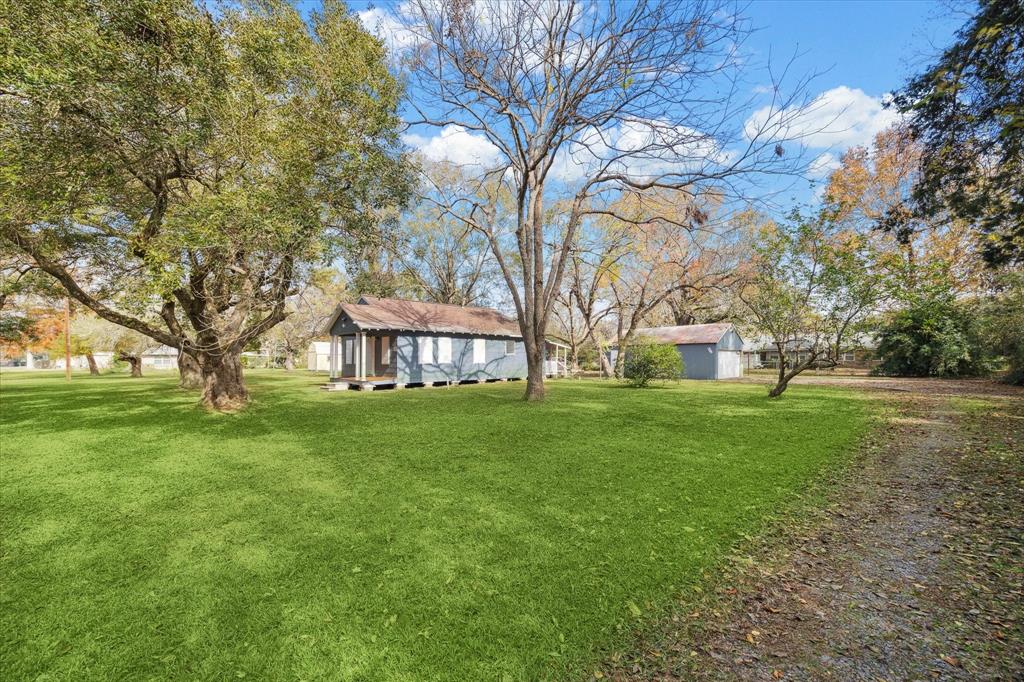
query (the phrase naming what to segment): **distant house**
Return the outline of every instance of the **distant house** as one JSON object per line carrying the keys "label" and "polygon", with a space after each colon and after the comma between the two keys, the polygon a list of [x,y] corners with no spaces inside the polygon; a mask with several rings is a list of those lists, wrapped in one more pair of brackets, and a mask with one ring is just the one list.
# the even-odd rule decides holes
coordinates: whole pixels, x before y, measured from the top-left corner
{"label": "distant house", "polygon": [[148,348],[141,353],[141,363],[143,367],[147,367],[155,369],[177,369],[178,365],[178,349],[164,345]]}
{"label": "distant house", "polygon": [[307,361],[306,366],[309,371],[322,371],[326,372],[330,370],[330,359],[331,341],[312,341],[307,350]]}
{"label": "distant house", "polygon": [[[743,347],[744,365],[747,369],[777,369],[779,365],[779,350],[770,337],[762,335],[745,342]],[[876,365],[875,350],[877,343],[874,337],[868,334],[860,334],[850,339],[847,347],[840,353],[837,366],[851,368],[869,368]],[[810,355],[812,344],[808,339],[795,339],[787,343],[784,349],[790,364],[798,364],[805,361]]]}
{"label": "distant house", "polygon": [[[114,353],[110,351],[93,352],[93,358],[96,365],[97,369],[108,369],[114,361]],[[83,355],[71,356],[71,367],[74,369],[89,369],[87,356]],[[65,369],[65,357],[59,357],[52,361],[52,369]]]}
{"label": "distant house", "polygon": [[[493,309],[363,296],[355,303],[344,303],[338,306],[326,328],[329,338],[328,365],[331,381],[339,386],[365,388],[398,387],[526,378],[527,372],[526,352],[517,321]],[[557,353],[553,346],[548,352]]]}
{"label": "distant house", "polygon": [[[641,328],[636,331],[636,338],[646,337],[658,343],[675,345],[684,363],[683,377],[690,379],[717,380],[741,377],[743,370],[742,355],[743,341],[733,324],[729,323]],[[610,353],[610,361],[614,364],[617,349],[613,349]]]}

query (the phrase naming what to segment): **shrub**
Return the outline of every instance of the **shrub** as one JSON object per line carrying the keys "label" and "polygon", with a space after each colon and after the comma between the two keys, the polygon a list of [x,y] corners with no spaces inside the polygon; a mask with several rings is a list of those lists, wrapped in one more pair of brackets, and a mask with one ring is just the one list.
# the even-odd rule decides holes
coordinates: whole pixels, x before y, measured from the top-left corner
{"label": "shrub", "polygon": [[633,387],[645,387],[653,380],[671,380],[678,379],[682,374],[684,366],[681,358],[674,345],[655,343],[649,340],[640,340],[631,345],[626,352],[624,367],[625,377]]}
{"label": "shrub", "polygon": [[879,332],[878,355],[881,363],[875,372],[883,375],[954,377],[983,375],[989,370],[988,355],[978,337],[977,323],[967,307],[947,298],[924,298],[916,301],[894,314]]}

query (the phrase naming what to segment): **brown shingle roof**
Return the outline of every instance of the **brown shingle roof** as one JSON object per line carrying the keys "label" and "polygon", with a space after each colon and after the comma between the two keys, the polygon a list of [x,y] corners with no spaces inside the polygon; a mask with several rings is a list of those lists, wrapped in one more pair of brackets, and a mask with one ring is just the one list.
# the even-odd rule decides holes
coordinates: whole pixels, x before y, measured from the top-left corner
{"label": "brown shingle roof", "polygon": [[521,334],[516,320],[507,317],[492,308],[453,305],[364,296],[356,304],[341,304],[329,327],[333,325],[339,314],[344,313],[359,328],[365,330],[398,330],[511,337],[520,338]]}
{"label": "brown shingle roof", "polygon": [[730,323],[716,323],[711,324],[642,328],[637,330],[637,335],[652,338],[658,343],[681,344],[715,344],[734,326]]}

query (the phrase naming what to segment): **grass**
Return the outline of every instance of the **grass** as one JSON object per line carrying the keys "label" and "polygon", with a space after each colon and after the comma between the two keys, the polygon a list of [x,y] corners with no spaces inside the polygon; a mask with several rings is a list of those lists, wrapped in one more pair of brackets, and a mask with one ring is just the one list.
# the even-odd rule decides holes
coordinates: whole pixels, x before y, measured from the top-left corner
{"label": "grass", "polygon": [[204,413],[170,375],[134,380],[123,376],[79,377],[67,386],[58,374],[5,373],[0,379],[0,538],[0,666],[7,679],[200,679],[491,680],[584,677],[609,650],[622,645],[724,560],[733,545],[795,499],[810,481],[847,454],[869,420],[869,403],[852,391],[795,385],[781,400],[768,401],[761,385],[687,382],[665,389],[634,390],[596,381],[554,383],[543,405],[521,403],[522,383],[369,393],[321,393],[312,374],[251,373],[252,407],[234,416]]}

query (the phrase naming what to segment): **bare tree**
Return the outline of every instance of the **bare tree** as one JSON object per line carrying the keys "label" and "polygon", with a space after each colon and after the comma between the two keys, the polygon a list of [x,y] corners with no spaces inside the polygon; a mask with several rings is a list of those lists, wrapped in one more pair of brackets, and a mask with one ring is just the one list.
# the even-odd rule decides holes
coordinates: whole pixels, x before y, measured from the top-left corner
{"label": "bare tree", "polygon": [[284,369],[288,371],[295,369],[295,358],[307,349],[313,340],[324,333],[324,329],[340,302],[346,299],[346,285],[339,272],[332,269],[323,269],[313,273],[308,284],[288,300],[287,305],[288,316],[278,325],[268,332],[265,342],[283,356]]}
{"label": "bare tree", "polygon": [[[487,239],[465,222],[454,218],[435,201],[422,202],[404,216],[400,225],[400,233],[388,242],[391,257],[398,265],[406,287],[417,297],[435,302],[465,306],[493,303],[490,299],[500,276]],[[431,177],[424,190],[429,193],[431,187],[443,188],[444,193],[463,186],[466,180],[461,170],[451,164],[439,163],[423,163],[424,173]]]}
{"label": "bare tree", "polygon": [[[788,97],[776,86],[758,115],[745,120],[753,105],[739,49],[748,29],[730,2],[676,0],[594,3],[574,1],[412,0],[398,11],[410,54],[409,78],[419,103],[413,126],[455,127],[486,142],[493,154],[472,187],[431,197],[444,211],[487,237],[517,312],[528,360],[527,400],[543,399],[544,336],[568,264],[578,228],[588,215],[618,217],[610,207],[621,194],[672,188],[697,196],[712,187],[724,197],[748,196],[752,177],[767,173],[793,173],[800,169],[799,159],[779,143],[804,108],[801,82]],[[493,203],[499,191],[509,194],[514,206],[511,221],[494,214]],[[639,223],[658,216],[645,215]]]}

